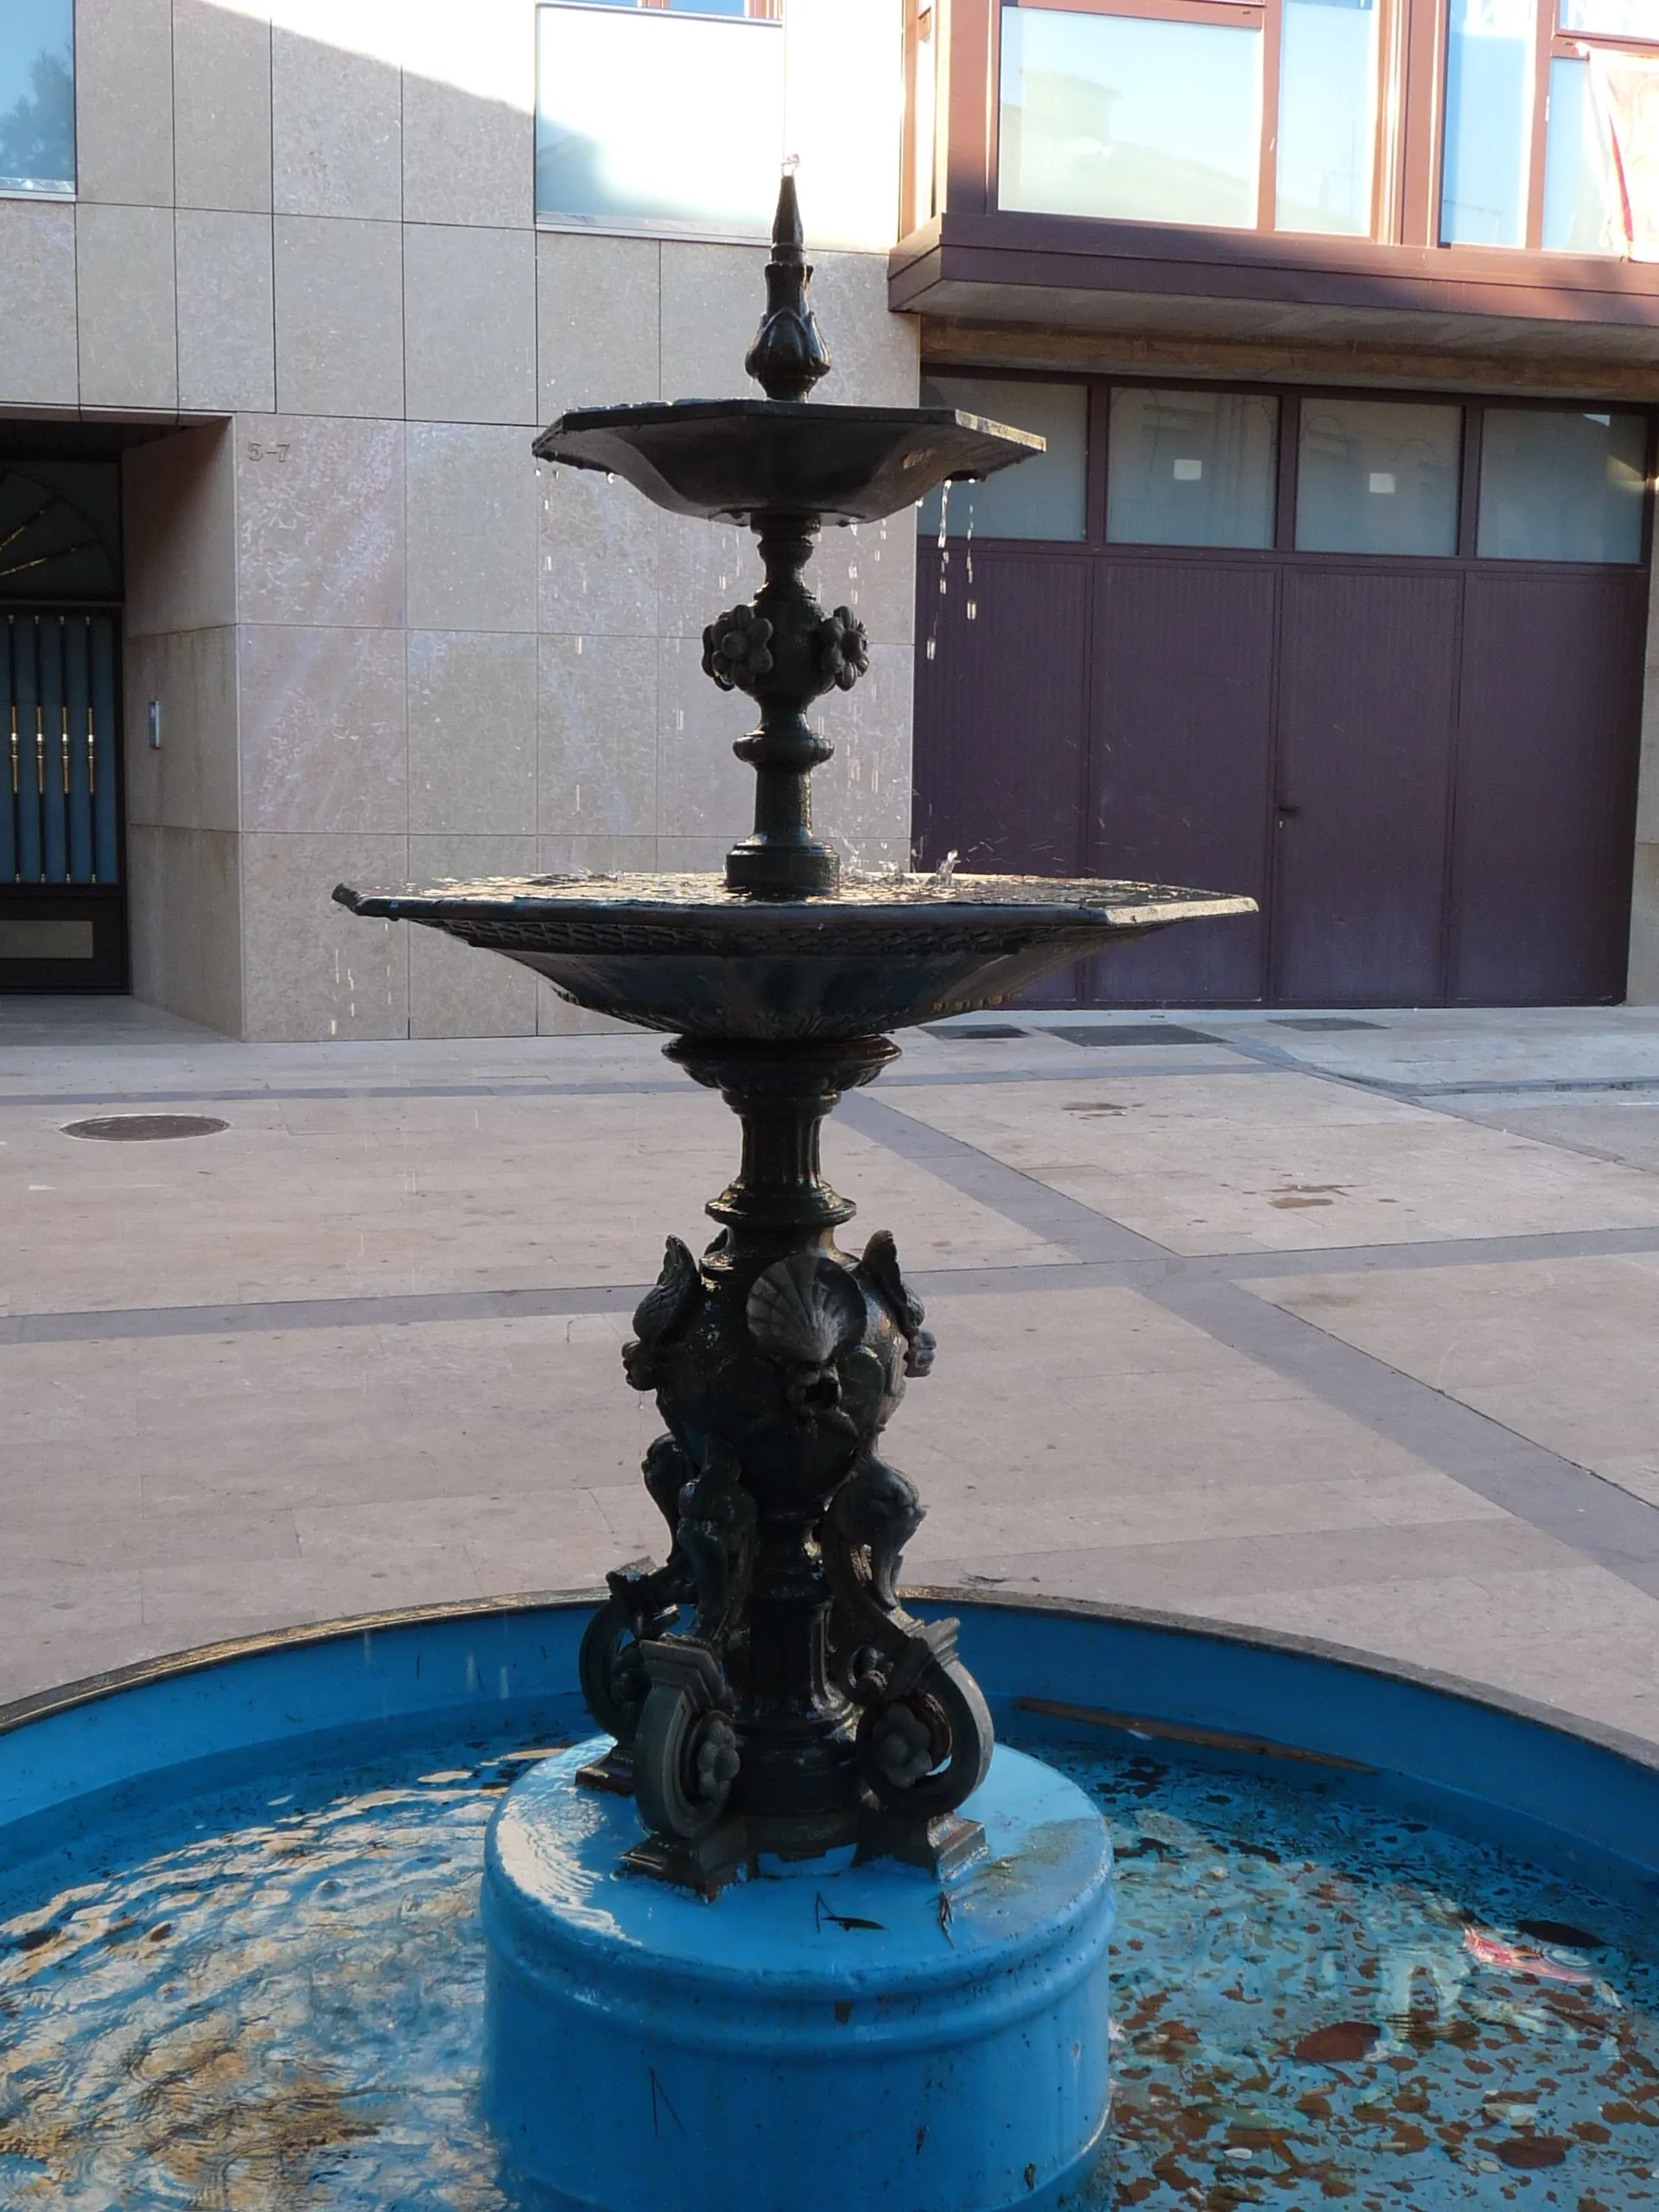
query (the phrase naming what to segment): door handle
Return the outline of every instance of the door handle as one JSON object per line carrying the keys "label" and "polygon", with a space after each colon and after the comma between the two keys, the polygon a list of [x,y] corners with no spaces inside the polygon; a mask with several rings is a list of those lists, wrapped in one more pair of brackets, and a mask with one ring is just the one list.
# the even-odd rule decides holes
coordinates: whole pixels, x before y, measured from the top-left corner
{"label": "door handle", "polygon": [[1275,809],[1281,817],[1294,817],[1300,814],[1300,810],[1298,805],[1280,802]]}

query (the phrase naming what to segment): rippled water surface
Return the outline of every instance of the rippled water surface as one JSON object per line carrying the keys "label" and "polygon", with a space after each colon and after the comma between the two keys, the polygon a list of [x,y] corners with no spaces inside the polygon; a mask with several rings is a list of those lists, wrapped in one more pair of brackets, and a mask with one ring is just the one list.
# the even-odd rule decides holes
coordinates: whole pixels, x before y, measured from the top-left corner
{"label": "rippled water surface", "polygon": [[[1106,2208],[1437,2212],[1516,2206],[1611,2212],[1659,2205],[1659,1928],[1498,1855],[1361,1807],[1185,1766],[1100,1756],[1023,1737],[1102,1802],[1120,1855],[1114,2148],[1090,2196]],[[535,1745],[468,1747],[193,1801],[156,1824],[105,1837],[100,1859],[39,1864],[0,1890],[0,2208],[32,2212],[515,2212],[475,2107],[483,1967],[476,1898],[485,1827],[500,1793]]]}

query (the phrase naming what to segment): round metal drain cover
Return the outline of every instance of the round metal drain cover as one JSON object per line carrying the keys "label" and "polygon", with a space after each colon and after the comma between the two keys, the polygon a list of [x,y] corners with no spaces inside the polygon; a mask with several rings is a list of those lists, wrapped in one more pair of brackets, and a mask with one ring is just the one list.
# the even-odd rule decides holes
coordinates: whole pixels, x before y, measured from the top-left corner
{"label": "round metal drain cover", "polygon": [[76,1138],[116,1141],[143,1141],[203,1136],[224,1131],[230,1125],[224,1120],[210,1116],[176,1114],[138,1114],[88,1118],[66,1125],[62,1133]]}

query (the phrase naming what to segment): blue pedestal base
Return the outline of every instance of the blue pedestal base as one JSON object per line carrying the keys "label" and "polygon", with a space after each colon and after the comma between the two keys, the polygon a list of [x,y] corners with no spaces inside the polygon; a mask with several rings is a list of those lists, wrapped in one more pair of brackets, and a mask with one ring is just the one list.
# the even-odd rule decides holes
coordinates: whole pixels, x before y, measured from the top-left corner
{"label": "blue pedestal base", "polygon": [[509,1793],[491,1829],[481,1902],[488,1947],[485,2106],[507,2158],[558,2207],[612,2212],[1024,2212],[1063,2202],[1094,2164],[1109,2101],[1108,1948],[1115,1916],[1109,1842],[1103,1819],[1077,1786],[1028,1757],[999,1747],[988,1781],[963,1809],[985,1826],[990,1854],[946,1883],[895,1862],[774,1864],[712,1900],[615,1871],[640,1825],[632,1801],[582,1789],[574,1772],[598,1747],[591,1744],[549,1758]]}

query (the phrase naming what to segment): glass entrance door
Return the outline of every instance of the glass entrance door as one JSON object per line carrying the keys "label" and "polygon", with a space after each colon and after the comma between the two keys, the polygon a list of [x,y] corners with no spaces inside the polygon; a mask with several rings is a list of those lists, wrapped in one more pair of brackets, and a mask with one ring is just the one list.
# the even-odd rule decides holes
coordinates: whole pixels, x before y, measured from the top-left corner
{"label": "glass entrance door", "polygon": [[111,613],[20,613],[7,614],[0,625],[0,716],[4,727],[0,810],[0,989],[122,989],[126,978],[119,824],[116,619]]}

